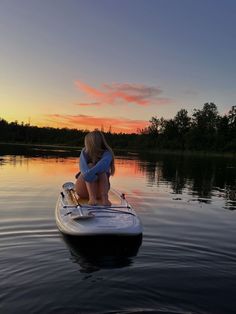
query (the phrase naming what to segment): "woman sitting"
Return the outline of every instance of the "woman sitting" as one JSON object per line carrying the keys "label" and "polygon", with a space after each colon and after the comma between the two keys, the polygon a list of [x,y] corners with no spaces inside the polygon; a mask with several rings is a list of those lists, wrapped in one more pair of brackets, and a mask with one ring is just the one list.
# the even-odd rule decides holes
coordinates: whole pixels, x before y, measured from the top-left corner
{"label": "woman sitting", "polygon": [[75,188],[78,195],[82,198],[89,198],[88,205],[96,205],[100,199],[101,204],[106,206],[110,206],[111,202],[109,201],[108,194],[110,187],[110,183],[109,179],[110,175],[114,175],[115,171],[114,158],[114,154],[112,150],[109,145],[108,145],[104,136],[100,131],[92,131],[85,136],[85,147],[81,150],[79,165],[80,163],[80,172],[76,176],[77,179],[75,184]]}

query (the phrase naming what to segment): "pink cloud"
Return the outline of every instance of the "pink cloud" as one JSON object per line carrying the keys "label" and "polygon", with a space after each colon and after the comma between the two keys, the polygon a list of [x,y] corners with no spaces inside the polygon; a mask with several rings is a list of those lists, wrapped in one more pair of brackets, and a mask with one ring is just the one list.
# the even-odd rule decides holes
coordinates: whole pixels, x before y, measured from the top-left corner
{"label": "pink cloud", "polygon": [[92,102],[88,103],[79,103],[75,104],[78,106],[86,107],[90,106],[99,107],[103,106],[103,104],[98,102]]}
{"label": "pink cloud", "polygon": [[106,94],[102,92],[99,91],[99,90],[92,87],[86,84],[79,80],[78,79],[75,83],[76,87],[83,91],[88,95],[93,96],[95,98],[101,99],[106,97]]}
{"label": "pink cloud", "polygon": [[105,132],[111,129],[112,132],[117,133],[123,132],[124,133],[136,133],[138,129],[142,129],[146,127],[150,123],[145,120],[136,120],[124,118],[120,117],[121,118],[107,117],[99,117],[81,114],[77,115],[67,115],[51,114],[49,115],[45,115],[47,124],[50,124],[50,126],[63,127],[82,129],[94,130],[96,128],[101,129],[102,126]]}
{"label": "pink cloud", "polygon": [[157,87],[153,87],[140,84],[132,84],[128,83],[118,84],[120,83],[104,84],[102,86],[103,90],[102,91],[98,89],[92,87],[79,80],[74,83],[78,89],[82,91],[88,96],[94,99],[99,102],[107,104],[113,104],[118,101],[122,101],[126,103],[133,103],[137,105],[143,106],[147,106],[151,104],[163,104],[170,103],[170,99],[166,98],[160,97],[163,91]]}

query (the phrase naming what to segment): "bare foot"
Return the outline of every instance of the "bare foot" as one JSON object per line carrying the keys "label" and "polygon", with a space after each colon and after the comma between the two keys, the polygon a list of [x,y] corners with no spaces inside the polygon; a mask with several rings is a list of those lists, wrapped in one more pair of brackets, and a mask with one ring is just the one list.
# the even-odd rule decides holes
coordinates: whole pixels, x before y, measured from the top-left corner
{"label": "bare foot", "polygon": [[102,199],[102,205],[105,206],[111,206],[112,204],[107,197],[106,199]]}
{"label": "bare foot", "polygon": [[88,204],[88,205],[92,205],[93,206],[97,205],[97,203],[96,199],[89,199]]}

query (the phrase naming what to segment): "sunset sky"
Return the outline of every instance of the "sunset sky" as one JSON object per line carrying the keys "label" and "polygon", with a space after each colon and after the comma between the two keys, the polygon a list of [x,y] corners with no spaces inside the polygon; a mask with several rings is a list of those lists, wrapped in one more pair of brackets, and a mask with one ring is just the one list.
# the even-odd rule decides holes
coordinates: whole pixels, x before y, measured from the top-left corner
{"label": "sunset sky", "polygon": [[194,108],[200,109],[205,102],[214,102],[218,107],[220,114],[227,113],[236,102],[236,1],[232,0],[13,0],[0,0],[0,117],[9,121],[18,121],[40,126],[66,127],[91,130],[103,126],[105,131],[111,127],[113,132],[131,132],[148,125],[148,120],[153,116],[171,118],[182,108],[186,108],[191,116]]}

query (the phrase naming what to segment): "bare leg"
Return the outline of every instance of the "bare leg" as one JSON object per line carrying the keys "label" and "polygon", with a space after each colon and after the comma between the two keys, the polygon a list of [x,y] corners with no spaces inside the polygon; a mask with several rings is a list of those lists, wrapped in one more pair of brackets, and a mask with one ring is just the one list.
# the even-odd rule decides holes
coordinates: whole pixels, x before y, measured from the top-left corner
{"label": "bare leg", "polygon": [[88,204],[91,205],[96,205],[97,203],[97,198],[98,186],[98,182],[96,181],[94,182],[85,182],[89,197],[89,199]]}
{"label": "bare leg", "polygon": [[[78,195],[82,198],[89,198],[88,204],[92,205],[96,205],[97,202],[96,197],[97,199],[98,189],[98,181],[92,182],[86,182],[82,174],[80,174],[75,184],[75,188]],[[88,164],[89,168],[93,167],[95,165],[92,163],[90,163]]]}
{"label": "bare leg", "polygon": [[86,182],[81,174],[76,181],[75,186],[75,190],[77,194],[78,194],[80,198],[89,198],[88,204],[93,205],[94,205],[98,202],[96,200],[98,192],[98,181],[92,182]]}
{"label": "bare leg", "polygon": [[88,198],[89,196],[88,191],[86,185],[86,183],[81,173],[75,183],[75,190],[77,194],[78,194],[80,198]]}
{"label": "bare leg", "polygon": [[[108,194],[110,187],[109,179],[106,173],[105,172],[98,175],[98,179],[96,181],[92,182],[86,182],[82,174],[80,174],[75,184],[75,189],[80,198],[89,198],[88,204],[92,205],[96,205],[97,204],[97,200],[98,196],[101,199],[102,205],[108,206],[112,205],[108,198]],[[93,164],[89,164],[90,168]]]}
{"label": "bare leg", "polygon": [[109,206],[111,205],[111,203],[108,198],[108,194],[110,187],[109,179],[106,173],[105,172],[98,175],[98,189],[99,195],[101,199],[102,205]]}

